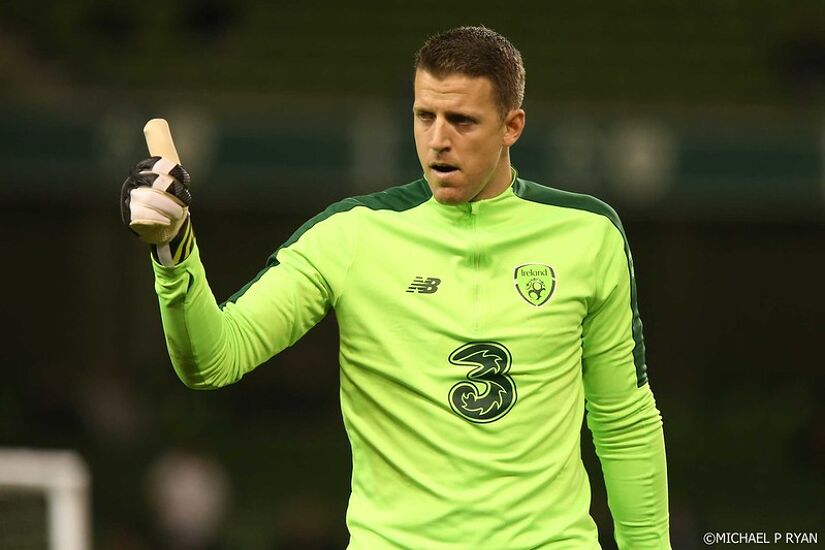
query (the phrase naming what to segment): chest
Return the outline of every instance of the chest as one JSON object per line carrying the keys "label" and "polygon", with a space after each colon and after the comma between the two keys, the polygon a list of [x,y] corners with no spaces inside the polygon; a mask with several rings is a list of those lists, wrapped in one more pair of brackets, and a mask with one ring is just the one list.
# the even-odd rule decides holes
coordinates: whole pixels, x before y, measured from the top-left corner
{"label": "chest", "polygon": [[520,224],[517,219],[504,226],[490,226],[471,218],[462,223],[438,224],[407,223],[377,224],[363,231],[348,277],[340,314],[347,314],[348,304],[357,305],[359,322],[383,333],[388,332],[404,338],[424,338],[434,333],[457,340],[562,337],[577,338],[593,292],[595,247],[587,234],[564,224]]}

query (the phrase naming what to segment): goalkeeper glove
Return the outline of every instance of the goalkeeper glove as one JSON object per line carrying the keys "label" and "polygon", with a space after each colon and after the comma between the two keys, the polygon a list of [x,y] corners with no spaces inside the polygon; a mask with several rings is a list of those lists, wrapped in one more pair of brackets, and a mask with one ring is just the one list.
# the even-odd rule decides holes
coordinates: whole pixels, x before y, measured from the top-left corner
{"label": "goalkeeper glove", "polygon": [[131,170],[121,189],[121,216],[124,224],[143,241],[149,244],[154,259],[165,266],[175,266],[187,258],[192,249],[194,239],[189,212],[191,199],[189,174],[182,166],[162,157],[151,157],[140,162]]}

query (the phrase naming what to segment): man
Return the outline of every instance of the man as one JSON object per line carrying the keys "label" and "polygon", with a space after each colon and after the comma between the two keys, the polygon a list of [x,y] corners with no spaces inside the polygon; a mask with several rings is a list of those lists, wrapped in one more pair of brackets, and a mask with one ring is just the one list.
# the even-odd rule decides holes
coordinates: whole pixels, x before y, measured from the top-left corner
{"label": "man", "polygon": [[[270,258],[264,270],[220,307],[209,289],[186,211],[188,174],[162,159],[143,161],[124,185],[124,220],[139,220],[144,209],[165,212],[176,238],[152,245],[156,283],[169,353],[179,377],[191,388],[213,388],[228,385],[297,340],[333,307],[340,327],[341,405],[353,455],[352,491],[347,517],[351,549],[599,549],[595,524],[589,515],[589,482],[580,457],[580,429],[584,407],[604,472],[618,545],[621,549],[669,548],[665,456],[661,420],[648,384],[631,257],[619,218],[610,207],[591,197],[554,190],[517,177],[510,164],[509,148],[518,140],[526,124],[522,104],[525,75],[520,54],[503,36],[483,27],[462,27],[431,37],[416,55],[414,133],[424,178],[373,195],[344,199],[304,224]],[[171,173],[169,193],[144,193],[159,173]]]}

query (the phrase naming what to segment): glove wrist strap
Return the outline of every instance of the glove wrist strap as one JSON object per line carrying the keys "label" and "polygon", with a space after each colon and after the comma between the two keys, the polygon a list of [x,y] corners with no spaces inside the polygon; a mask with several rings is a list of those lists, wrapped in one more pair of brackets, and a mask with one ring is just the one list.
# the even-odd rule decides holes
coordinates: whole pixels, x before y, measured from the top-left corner
{"label": "glove wrist strap", "polygon": [[184,261],[190,255],[194,242],[194,234],[189,214],[177,233],[171,241],[157,245],[150,245],[151,253],[156,262],[167,267],[173,267]]}

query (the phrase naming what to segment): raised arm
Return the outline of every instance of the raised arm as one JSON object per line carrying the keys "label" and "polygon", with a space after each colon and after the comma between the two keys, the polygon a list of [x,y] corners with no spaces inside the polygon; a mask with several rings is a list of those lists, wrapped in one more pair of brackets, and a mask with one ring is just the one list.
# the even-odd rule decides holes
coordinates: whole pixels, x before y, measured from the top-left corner
{"label": "raised arm", "polygon": [[[147,190],[158,177],[152,170],[158,161],[143,161],[131,174],[124,185],[122,202],[125,223],[135,219],[135,215],[148,210],[157,214],[158,219],[168,218],[170,226],[179,226],[178,233],[167,232],[168,241],[151,243],[155,283],[169,356],[180,379],[189,387],[201,389],[215,388],[231,384],[261,363],[292,344],[323,318],[342,293],[357,230],[357,211],[338,212],[331,208],[307,222],[269,258],[265,267],[257,276],[223,304],[218,304],[209,286],[188,212],[180,208],[179,199],[168,190]],[[176,168],[167,172],[174,175]]]}

